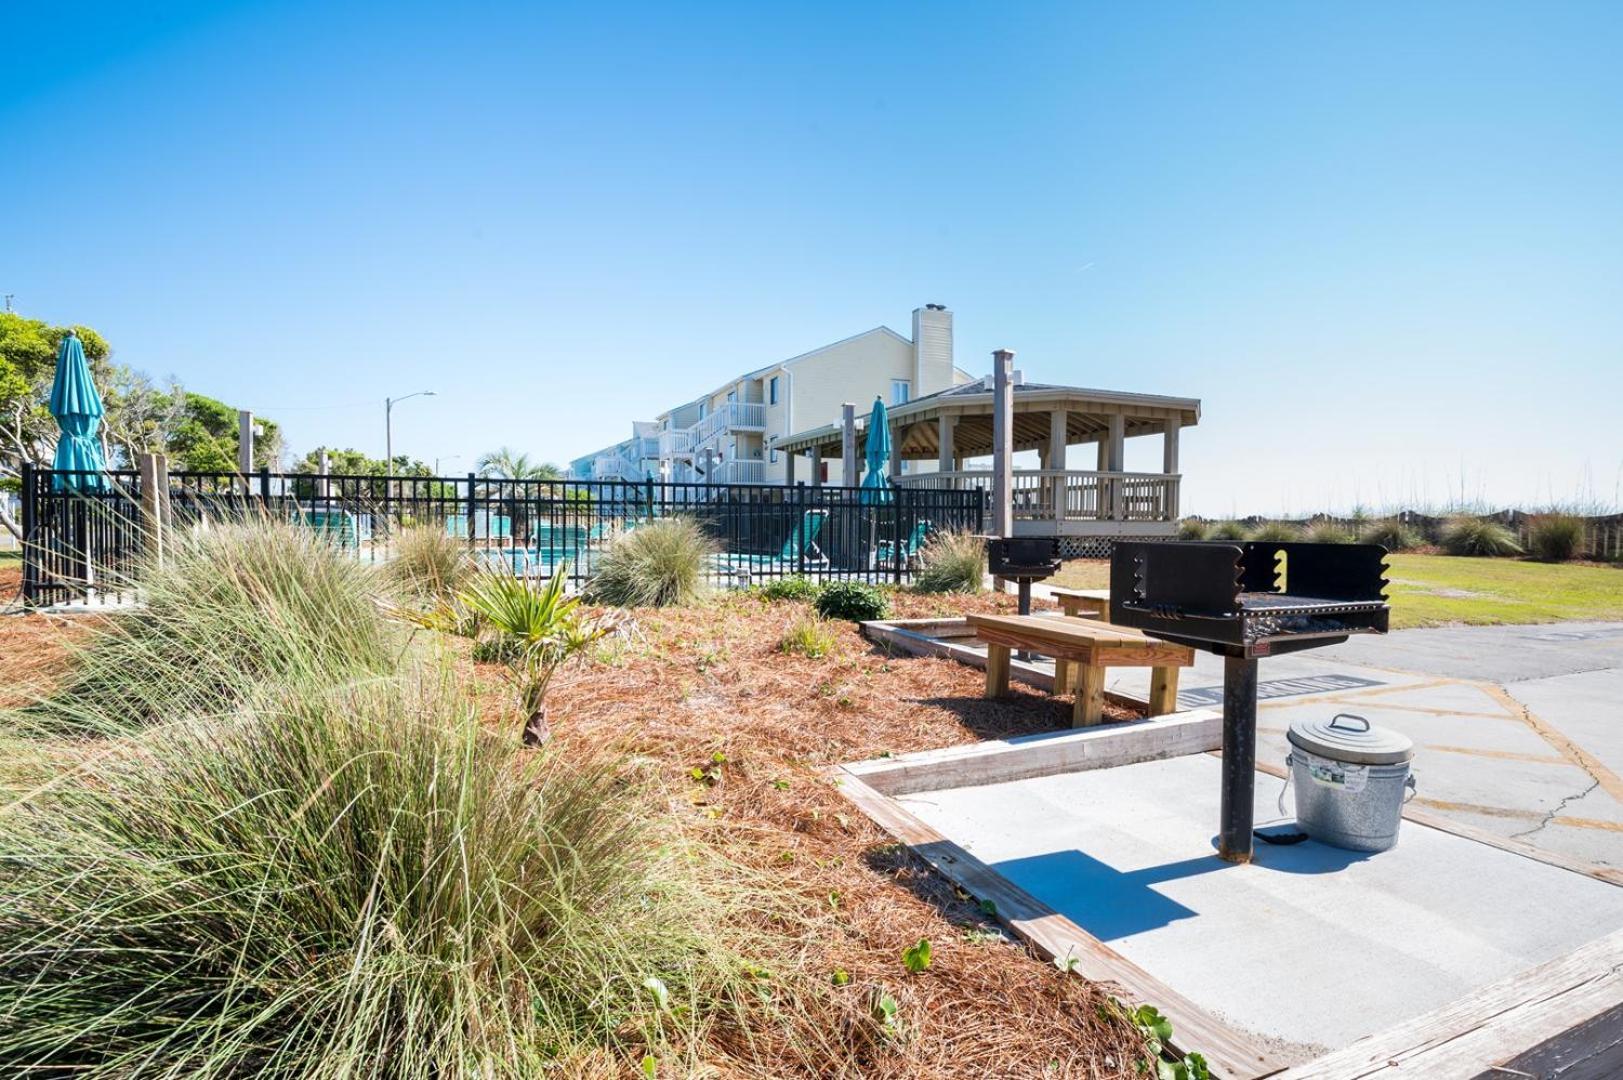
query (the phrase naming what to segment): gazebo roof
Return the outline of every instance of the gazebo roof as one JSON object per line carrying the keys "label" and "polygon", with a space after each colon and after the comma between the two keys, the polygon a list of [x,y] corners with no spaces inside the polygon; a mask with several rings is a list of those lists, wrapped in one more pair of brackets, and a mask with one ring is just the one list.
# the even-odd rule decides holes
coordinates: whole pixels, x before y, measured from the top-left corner
{"label": "gazebo roof", "polygon": [[[1090,443],[1106,437],[1112,416],[1123,416],[1126,437],[1163,432],[1167,421],[1175,418],[1181,428],[1199,424],[1200,400],[1039,383],[1018,383],[1012,386],[1013,439],[1015,451],[1040,449],[1049,445],[1051,412],[1065,410],[1067,445]],[[993,395],[988,378],[947,389],[891,408],[888,414],[899,457],[907,459],[935,459],[938,454],[939,418],[954,417],[953,442],[956,453],[965,458],[991,455]],[[776,439],[771,445],[778,452],[798,454],[819,450],[824,457],[836,458],[841,454],[842,426],[835,423]],[[858,457],[865,453],[866,408],[859,402],[856,433]]]}

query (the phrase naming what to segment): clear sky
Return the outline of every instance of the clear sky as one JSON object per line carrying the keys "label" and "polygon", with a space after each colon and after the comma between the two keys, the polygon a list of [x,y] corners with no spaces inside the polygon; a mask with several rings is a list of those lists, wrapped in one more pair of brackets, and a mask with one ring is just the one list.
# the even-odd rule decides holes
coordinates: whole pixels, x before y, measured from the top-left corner
{"label": "clear sky", "polygon": [[[1222,515],[1465,498],[1490,502],[1617,501],[1623,462],[1623,5],[1562,3],[681,4],[21,3],[5,4],[0,90],[0,289],[27,315],[97,326],[123,361],[282,420],[295,451],[328,442],[382,454],[384,395],[436,390],[396,411],[396,448],[458,472],[501,443],[560,461],[626,436],[631,418],[646,418],[737,373],[883,323],[907,334],[912,307],[940,301],[956,311],[958,365],[979,374],[1003,345],[1029,379],[1201,397],[1205,418],[1183,441],[1186,510]],[[1146,439],[1127,465],[1159,468],[1159,450]]]}

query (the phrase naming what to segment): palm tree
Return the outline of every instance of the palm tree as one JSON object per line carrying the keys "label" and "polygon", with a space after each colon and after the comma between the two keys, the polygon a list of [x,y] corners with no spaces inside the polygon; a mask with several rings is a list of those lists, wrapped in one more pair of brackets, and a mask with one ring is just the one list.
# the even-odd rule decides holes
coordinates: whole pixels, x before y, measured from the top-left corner
{"label": "palm tree", "polygon": [[563,470],[555,464],[543,462],[532,462],[527,454],[516,452],[505,446],[496,451],[484,454],[476,462],[477,471],[482,477],[518,480],[560,480],[564,478]]}
{"label": "palm tree", "polygon": [[[556,465],[544,462],[532,462],[527,454],[516,452],[506,446],[477,458],[476,467],[480,475],[488,479],[501,479],[523,481],[559,481],[565,479],[562,470]],[[506,501],[514,536],[527,548],[532,538],[532,511],[539,508],[531,505],[533,496],[544,493],[525,489],[526,485],[510,485],[518,491],[510,495]]]}

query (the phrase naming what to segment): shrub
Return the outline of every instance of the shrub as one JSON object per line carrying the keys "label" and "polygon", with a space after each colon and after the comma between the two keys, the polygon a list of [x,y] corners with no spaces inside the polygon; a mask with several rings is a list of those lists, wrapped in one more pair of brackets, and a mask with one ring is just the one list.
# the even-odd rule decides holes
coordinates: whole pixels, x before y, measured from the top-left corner
{"label": "shrub", "polygon": [[459,598],[461,605],[478,617],[479,637],[474,657],[504,661],[516,690],[524,720],[522,735],[525,745],[541,745],[550,735],[546,717],[545,698],[551,677],[565,662],[589,648],[615,628],[611,622],[586,617],[579,607],[579,598],[565,598],[564,590],[569,574],[567,563],[557,568],[545,586],[539,587],[506,571],[482,571]]}
{"label": "shrub", "polygon": [[24,722],[53,732],[124,732],[157,720],[220,715],[231,711],[264,684],[298,673],[336,683],[394,670],[401,639],[377,605],[377,578],[370,568],[308,530],[263,519],[181,537],[169,548],[163,568],[147,567],[138,573],[141,607],[94,623],[72,651],[68,672],[49,697],[26,710]]}
{"label": "shrub", "polygon": [[1311,542],[1323,544],[1346,544],[1354,542],[1354,536],[1350,531],[1333,522],[1326,521],[1315,524],[1308,530],[1307,539]]}
{"label": "shrub", "polygon": [[615,541],[602,558],[598,571],[588,584],[586,594],[590,601],[625,607],[687,605],[699,600],[707,591],[707,565],[716,552],[714,543],[698,524],[686,518],[669,518],[641,524]]}
{"label": "shrub", "polygon": [[1251,531],[1247,538],[1252,541],[1282,543],[1300,541],[1301,533],[1297,526],[1284,522],[1264,522]]}
{"label": "shrub", "polygon": [[765,599],[771,601],[787,600],[800,601],[811,601],[817,596],[819,588],[814,582],[801,575],[773,579],[759,588],[760,595]]}
{"label": "shrub", "polygon": [[405,599],[433,604],[447,601],[465,587],[472,575],[474,567],[465,542],[447,535],[443,528],[427,525],[404,529],[396,537],[392,559],[383,567],[386,578]]}
{"label": "shrub", "polygon": [[919,591],[929,593],[978,593],[984,588],[987,563],[985,543],[981,538],[967,531],[942,529],[933,533],[921,552],[922,567],[914,576],[914,585]]}
{"label": "shrub", "polygon": [[[414,1080],[459,1076],[578,1075],[607,1051],[627,1055],[692,1043],[711,1027],[769,1029],[775,1008],[751,976],[763,969],[731,947],[749,899],[704,886],[705,875],[738,875],[715,856],[656,826],[649,804],[603,764],[522,754],[512,742],[486,736],[444,672],[317,690],[313,685],[219,723],[168,726],[96,757],[0,811],[0,1017],[0,1070],[7,1075],[266,1077],[370,1076]],[[773,980],[780,1002],[794,992],[786,974]]]}
{"label": "shrub", "polygon": [[1520,554],[1522,549],[1509,529],[1498,522],[1460,515],[1445,524],[1441,538],[1442,547],[1448,554],[1463,556],[1506,556]]}
{"label": "shrub", "polygon": [[864,621],[882,619],[890,613],[888,599],[883,591],[873,586],[857,582],[842,581],[829,584],[820,592],[815,605],[818,614],[825,618],[852,621]]}
{"label": "shrub", "polygon": [[1359,538],[1362,543],[1379,545],[1391,553],[1405,551],[1419,546],[1422,538],[1416,531],[1404,525],[1395,518],[1376,520],[1362,531]]}
{"label": "shrub", "polygon": [[1247,539],[1248,533],[1246,527],[1238,521],[1229,520],[1216,523],[1209,530],[1208,538],[1213,540],[1232,541],[1239,541]]}
{"label": "shrub", "polygon": [[796,622],[779,641],[779,650],[786,654],[797,654],[813,659],[821,658],[832,650],[836,641],[835,633],[826,620],[820,617],[803,617]]}
{"label": "shrub", "polygon": [[1571,515],[1558,513],[1539,516],[1531,523],[1528,537],[1530,553],[1537,559],[1553,562],[1566,561],[1575,557],[1581,552],[1586,534],[1582,519]]}
{"label": "shrub", "polygon": [[1180,540],[1191,541],[1207,540],[1211,531],[1211,524],[1196,518],[1186,518],[1179,522],[1177,535]]}

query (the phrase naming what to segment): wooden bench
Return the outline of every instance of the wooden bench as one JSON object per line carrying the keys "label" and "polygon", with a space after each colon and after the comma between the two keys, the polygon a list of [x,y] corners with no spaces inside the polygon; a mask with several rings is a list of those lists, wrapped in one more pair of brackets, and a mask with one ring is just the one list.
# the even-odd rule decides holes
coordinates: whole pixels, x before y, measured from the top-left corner
{"label": "wooden bench", "polygon": [[987,645],[986,698],[995,698],[1008,694],[1010,650],[1026,650],[1055,658],[1055,694],[1064,693],[1071,681],[1060,674],[1073,663],[1078,669],[1072,719],[1075,727],[1095,725],[1102,721],[1105,668],[1124,666],[1149,666],[1152,670],[1149,715],[1154,716],[1175,712],[1179,669],[1194,664],[1193,649],[1151,638],[1136,630],[1070,617],[970,614],[966,622]]}
{"label": "wooden bench", "polygon": [[1052,586],[1050,590],[1066,616],[1086,618],[1109,623],[1109,589],[1072,589]]}

